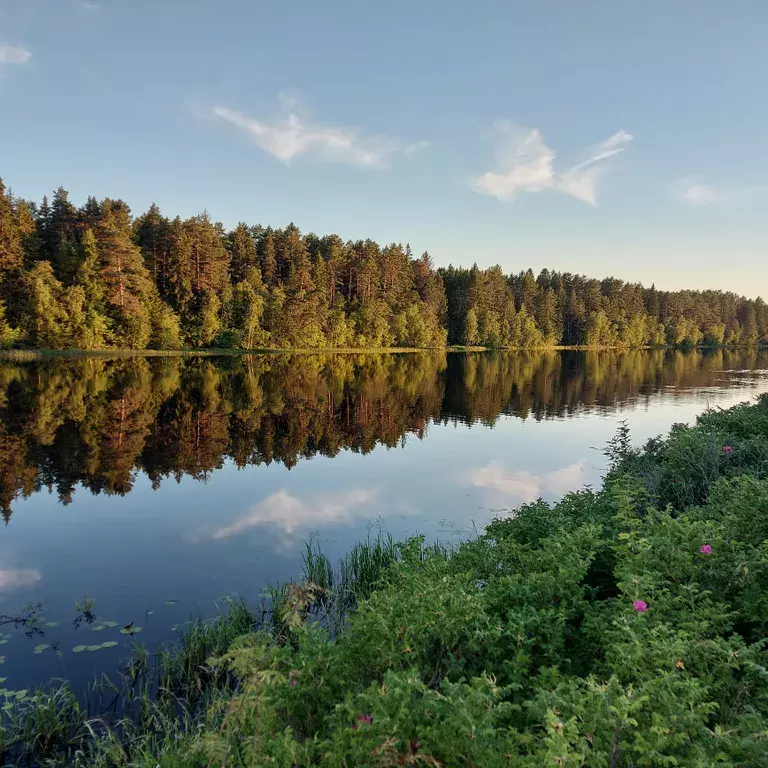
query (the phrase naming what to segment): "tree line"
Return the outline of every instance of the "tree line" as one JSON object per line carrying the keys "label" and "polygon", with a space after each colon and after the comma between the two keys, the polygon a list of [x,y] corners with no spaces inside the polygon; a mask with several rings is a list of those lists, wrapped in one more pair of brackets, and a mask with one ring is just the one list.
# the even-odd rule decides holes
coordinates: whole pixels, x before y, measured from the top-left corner
{"label": "tree line", "polygon": [[62,504],[69,504],[78,485],[95,494],[129,494],[138,473],[143,471],[156,489],[165,480],[189,476],[203,480],[230,460],[240,467],[278,462],[289,468],[314,455],[335,456],[344,448],[365,454],[380,445],[396,448],[410,435],[422,439],[432,423],[495,423],[501,415],[540,419],[571,416],[594,408],[613,409],[635,405],[663,391],[672,397],[693,387],[712,386],[722,379],[722,371],[767,368],[766,354],[755,349],[686,351],[668,350],[576,353],[547,351],[516,354],[447,354],[441,350],[422,354],[300,355],[242,355],[211,358],[186,356],[108,358],[83,357],[34,362],[0,361],[0,514],[8,521],[15,500],[46,489],[55,490]]}
{"label": "tree line", "polygon": [[12,195],[0,181],[0,347],[63,349],[298,348],[357,348],[470,346],[540,348],[562,345],[633,348],[646,346],[755,345],[768,334],[768,304],[722,291],[660,291],[612,278],[599,281],[576,274],[529,270],[507,276],[498,265],[489,269],[448,267],[436,270],[428,252],[416,258],[407,244],[380,245],[372,240],[344,241],[337,235],[302,234],[293,223],[282,229],[240,223],[230,231],[204,213],[187,219],[165,217],[156,204],[136,218],[123,200],[89,198],[78,208],[61,187],[39,204]]}

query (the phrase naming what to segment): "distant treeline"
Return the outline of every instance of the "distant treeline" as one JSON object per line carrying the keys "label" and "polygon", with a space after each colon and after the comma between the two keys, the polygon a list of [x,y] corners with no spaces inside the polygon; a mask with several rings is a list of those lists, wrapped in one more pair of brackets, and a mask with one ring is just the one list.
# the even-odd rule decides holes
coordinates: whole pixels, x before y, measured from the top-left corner
{"label": "distant treeline", "polygon": [[105,349],[110,348],[329,348],[438,347],[450,344],[536,348],[564,345],[601,347],[754,345],[768,334],[768,304],[722,291],[663,292],[611,278],[600,281],[569,273],[527,271],[505,276],[500,267],[435,269],[428,253],[415,258],[407,245],[393,244],[382,247],[372,240],[345,242],[337,235],[302,234],[293,223],[282,229],[240,223],[229,232],[205,213],[185,220],[163,216],[156,204],[136,219],[122,200],[90,198],[78,209],[62,187],[39,204],[12,196],[0,181],[0,347]]}

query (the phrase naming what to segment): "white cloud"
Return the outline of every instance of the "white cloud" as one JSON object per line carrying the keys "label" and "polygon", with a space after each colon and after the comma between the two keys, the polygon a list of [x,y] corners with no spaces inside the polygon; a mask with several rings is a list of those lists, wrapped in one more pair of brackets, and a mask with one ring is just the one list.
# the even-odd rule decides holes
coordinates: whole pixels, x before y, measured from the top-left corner
{"label": "white cloud", "polygon": [[102,6],[101,5],[90,0],[78,0],[77,4],[82,10],[89,11],[96,11],[101,10]]}
{"label": "white cloud", "polygon": [[24,48],[7,44],[0,43],[0,64],[26,64],[31,58],[31,52]]}
{"label": "white cloud", "polygon": [[7,570],[0,570],[0,591],[7,591],[27,587],[34,586],[42,580],[42,576],[39,571],[32,569],[22,569],[16,570],[11,569]]}
{"label": "white cloud", "polygon": [[266,524],[277,524],[288,535],[301,527],[348,522],[352,520],[353,513],[366,512],[376,504],[376,492],[369,489],[354,489],[343,493],[320,494],[307,501],[296,498],[284,490],[277,491],[253,506],[247,514],[213,533],[212,538],[216,540],[226,539],[239,534],[250,528]]}
{"label": "white cloud", "polygon": [[430,141],[423,140],[407,145],[404,149],[404,154],[408,155],[420,152],[428,149],[431,145]]}
{"label": "white cloud", "polygon": [[592,205],[596,205],[596,185],[598,176],[604,168],[605,160],[624,151],[632,136],[621,130],[591,150],[587,159],[558,174],[555,168],[556,152],[546,145],[540,131],[515,125],[507,121],[500,121],[495,125],[497,170],[486,172],[474,180],[473,187],[478,193],[491,195],[501,200],[512,200],[518,191],[538,192],[549,189],[558,190]]}
{"label": "white cloud", "polygon": [[303,155],[316,160],[342,163],[367,168],[379,168],[386,167],[390,155],[398,150],[399,144],[389,137],[378,135],[366,135],[357,128],[323,126],[309,122],[298,115],[296,110],[298,102],[295,95],[282,93],[279,98],[286,114],[272,121],[254,119],[234,110],[219,106],[213,107],[213,115],[246,131],[261,149],[286,162]]}
{"label": "white cloud", "polygon": [[689,178],[680,180],[678,184],[679,194],[684,201],[692,205],[699,206],[704,206],[713,204],[721,201],[725,198],[725,194],[715,186],[702,183],[699,179]]}
{"label": "white cloud", "polygon": [[718,186],[706,183],[701,176],[689,176],[679,180],[676,185],[678,197],[687,204],[700,207],[728,203],[748,203],[768,191],[768,185],[754,185],[732,184],[724,186]]}
{"label": "white cloud", "polygon": [[498,493],[506,497],[512,497],[516,502],[525,503],[532,502],[543,496],[559,497],[568,492],[578,489],[582,484],[585,461],[580,461],[566,467],[538,476],[526,470],[506,470],[499,462],[492,462],[471,472],[467,478],[473,486],[484,488]]}

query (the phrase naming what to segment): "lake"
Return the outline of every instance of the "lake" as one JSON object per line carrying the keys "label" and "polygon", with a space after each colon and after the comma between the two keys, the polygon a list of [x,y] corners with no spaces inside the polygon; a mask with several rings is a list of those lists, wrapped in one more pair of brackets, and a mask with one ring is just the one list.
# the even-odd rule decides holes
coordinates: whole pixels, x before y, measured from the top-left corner
{"label": "lake", "polygon": [[[313,536],[333,561],[358,541],[383,531],[399,538],[416,534],[449,542],[470,536],[494,517],[540,497],[553,501],[572,489],[599,485],[606,464],[601,450],[625,419],[635,443],[667,431],[673,423],[691,421],[706,407],[726,407],[768,391],[768,354],[754,350],[700,352],[655,351],[615,352],[333,354],[61,358],[45,360],[0,359],[0,513],[0,614],[17,615],[25,603],[40,604],[50,625],[34,638],[8,625],[0,627],[0,675],[11,689],[65,677],[81,687],[99,671],[113,671],[136,639],[154,649],[190,617],[213,615],[223,596],[236,592],[256,604],[265,585],[299,576],[304,543]],[[94,598],[95,623],[77,622],[75,605],[87,596]],[[74,646],[118,642],[96,652],[73,652]],[[142,629],[134,638],[120,634],[121,625]]]}

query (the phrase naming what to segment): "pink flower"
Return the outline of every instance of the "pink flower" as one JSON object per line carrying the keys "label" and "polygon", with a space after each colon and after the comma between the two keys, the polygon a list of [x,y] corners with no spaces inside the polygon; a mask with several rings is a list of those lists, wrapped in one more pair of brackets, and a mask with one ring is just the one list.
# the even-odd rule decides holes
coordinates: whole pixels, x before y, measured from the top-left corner
{"label": "pink flower", "polygon": [[708,555],[712,554],[712,546],[708,544],[703,544],[705,545],[702,545],[699,551],[703,554]]}
{"label": "pink flower", "polygon": [[648,607],[646,602],[638,599],[633,602],[633,606],[635,610],[639,612],[643,612],[647,611]]}
{"label": "pink flower", "polygon": [[292,679],[291,681],[291,685],[295,687],[296,685],[297,687],[297,681],[296,679]]}
{"label": "pink flower", "polygon": [[733,452],[733,450],[732,446],[728,445],[727,445],[723,447],[723,452],[727,454],[729,454]]}
{"label": "pink flower", "polygon": [[366,724],[370,724],[372,720],[370,714],[364,714],[357,717],[357,721],[353,727],[356,731],[359,727],[360,723]]}

